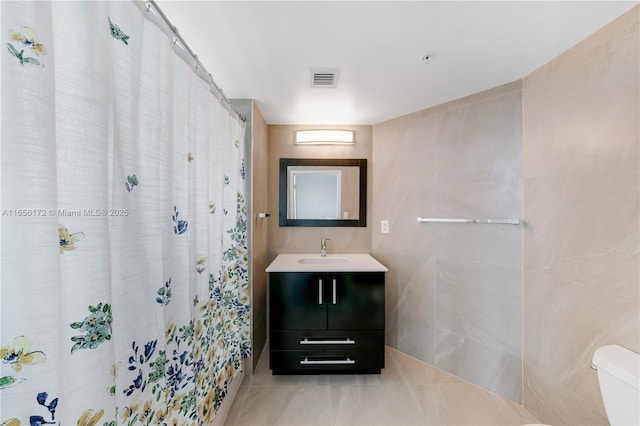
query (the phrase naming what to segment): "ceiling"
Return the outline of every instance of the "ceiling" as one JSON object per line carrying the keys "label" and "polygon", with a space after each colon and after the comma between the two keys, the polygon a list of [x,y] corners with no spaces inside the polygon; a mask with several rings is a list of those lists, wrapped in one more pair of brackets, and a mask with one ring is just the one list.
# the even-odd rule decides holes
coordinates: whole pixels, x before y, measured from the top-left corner
{"label": "ceiling", "polygon": [[[185,1],[157,0],[157,3],[229,98],[254,98],[268,124],[373,124],[491,88],[524,77],[636,5],[638,1],[361,1]],[[339,68],[337,88],[310,88],[310,68]],[[420,59],[426,54],[434,54],[429,64]]]}

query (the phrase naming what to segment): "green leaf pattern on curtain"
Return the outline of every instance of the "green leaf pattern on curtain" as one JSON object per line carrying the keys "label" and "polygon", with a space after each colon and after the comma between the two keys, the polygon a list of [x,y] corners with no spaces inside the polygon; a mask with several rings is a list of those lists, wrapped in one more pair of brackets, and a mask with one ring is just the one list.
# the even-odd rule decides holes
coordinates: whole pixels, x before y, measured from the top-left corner
{"label": "green leaf pattern on curtain", "polygon": [[[2,321],[0,352],[0,426],[61,424],[96,425],[200,425],[212,423],[246,357],[250,355],[247,225],[242,138],[245,126],[230,116],[204,84],[173,51],[172,41],[132,2],[59,2],[38,6],[37,2],[2,2],[2,17],[19,31],[9,30],[5,55],[19,60],[3,61],[2,88],[11,87],[9,96],[21,98],[14,115],[3,113],[2,181],[3,203],[2,232],[13,243],[3,244]],[[143,54],[160,78],[177,75],[164,91],[141,89],[156,86],[135,74],[143,65],[126,64]],[[45,117],[22,133],[11,117],[25,115],[34,102],[41,102],[38,113]],[[54,86],[63,80],[75,83],[75,72],[95,80],[77,84],[95,85],[95,91],[80,90],[72,85],[62,93]],[[122,107],[137,104],[128,95],[137,96],[152,92],[154,113]],[[96,108],[78,106],[68,118],[58,105],[75,96]],[[40,60],[26,56],[27,51],[37,56],[46,54],[45,44],[52,54],[47,68],[35,70]],[[91,65],[93,60],[106,54],[115,62],[96,68]],[[171,107],[171,95],[187,103],[183,120],[183,107]],[[85,68],[63,62],[80,54]],[[76,126],[77,141],[64,136]],[[174,126],[158,126],[168,120],[176,120]],[[87,199],[103,205],[84,205]],[[34,170],[45,170],[45,180]],[[162,56],[167,70],[159,68]]]}

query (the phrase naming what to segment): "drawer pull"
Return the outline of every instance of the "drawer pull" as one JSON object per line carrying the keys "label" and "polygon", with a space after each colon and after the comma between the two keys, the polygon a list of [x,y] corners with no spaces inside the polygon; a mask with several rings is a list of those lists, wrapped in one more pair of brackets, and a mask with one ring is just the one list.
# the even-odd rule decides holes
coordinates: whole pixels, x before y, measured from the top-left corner
{"label": "drawer pull", "polygon": [[322,284],[323,286],[322,279],[319,279],[318,282],[318,300],[319,300],[318,304],[321,305],[322,305],[322,295],[323,291]]}
{"label": "drawer pull", "polygon": [[310,360],[306,357],[300,361],[300,365],[351,365],[355,364],[355,360],[353,360],[348,357],[343,360]]}
{"label": "drawer pull", "polygon": [[333,289],[333,299],[332,301],[334,305],[337,304],[337,298],[336,289],[337,283],[335,278],[333,278],[332,282],[333,286],[332,291]]}
{"label": "drawer pull", "polygon": [[343,340],[309,340],[308,338],[304,338],[298,342],[302,345],[313,345],[336,344],[346,344],[351,345],[355,344],[355,340],[353,340],[349,338],[347,338]]}

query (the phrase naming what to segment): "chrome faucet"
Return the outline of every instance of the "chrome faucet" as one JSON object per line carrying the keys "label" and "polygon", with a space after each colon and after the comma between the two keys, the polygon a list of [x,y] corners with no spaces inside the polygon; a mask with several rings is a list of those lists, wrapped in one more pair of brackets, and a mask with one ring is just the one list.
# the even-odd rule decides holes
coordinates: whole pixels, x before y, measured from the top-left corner
{"label": "chrome faucet", "polygon": [[321,239],[321,255],[322,257],[326,257],[327,253],[326,252],[326,241],[330,239],[323,237]]}

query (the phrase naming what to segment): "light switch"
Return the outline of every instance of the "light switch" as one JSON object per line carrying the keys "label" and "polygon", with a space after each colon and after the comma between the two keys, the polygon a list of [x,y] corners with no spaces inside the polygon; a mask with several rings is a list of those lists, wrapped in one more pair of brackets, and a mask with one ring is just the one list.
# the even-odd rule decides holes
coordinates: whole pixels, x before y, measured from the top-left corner
{"label": "light switch", "polygon": [[387,220],[381,220],[381,233],[385,233],[385,234],[389,233],[389,221]]}

